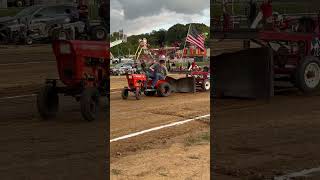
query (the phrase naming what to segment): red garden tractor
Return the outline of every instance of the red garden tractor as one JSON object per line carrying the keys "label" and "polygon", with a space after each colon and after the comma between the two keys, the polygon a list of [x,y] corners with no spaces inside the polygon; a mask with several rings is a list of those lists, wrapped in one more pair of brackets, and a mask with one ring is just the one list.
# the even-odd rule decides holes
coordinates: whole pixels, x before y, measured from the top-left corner
{"label": "red garden tractor", "polygon": [[199,90],[200,87],[200,90],[205,91],[209,91],[210,89],[210,72],[204,71],[194,71],[192,72],[187,74],[187,77],[194,77],[195,79],[196,86]]}
{"label": "red garden tractor", "polygon": [[144,74],[127,74],[128,87],[125,87],[122,91],[122,97],[123,99],[127,99],[129,94],[129,92],[133,92],[137,100],[141,99],[142,92],[143,93],[147,96],[155,96],[156,94],[160,97],[165,97],[169,96],[172,92],[193,92],[193,94],[196,90],[196,86],[195,79],[194,77],[189,77],[177,79],[167,76],[165,80],[159,80],[156,84],[154,89],[151,89],[152,79],[147,80],[147,76]]}
{"label": "red garden tractor", "polygon": [[[63,94],[68,96],[72,96],[78,101],[80,101],[80,107],[83,118],[89,121],[93,121],[98,117],[99,107],[99,96],[105,96],[109,97],[109,52],[108,48],[109,46],[106,42],[86,41],[55,41],[53,44],[53,51],[56,57],[58,71],[60,79],[51,79],[47,79],[44,87],[40,91],[37,96],[37,105],[39,113],[43,119],[49,119],[55,117],[57,113],[59,104],[59,94]],[[61,86],[58,86],[58,80],[59,80],[65,85]]]}

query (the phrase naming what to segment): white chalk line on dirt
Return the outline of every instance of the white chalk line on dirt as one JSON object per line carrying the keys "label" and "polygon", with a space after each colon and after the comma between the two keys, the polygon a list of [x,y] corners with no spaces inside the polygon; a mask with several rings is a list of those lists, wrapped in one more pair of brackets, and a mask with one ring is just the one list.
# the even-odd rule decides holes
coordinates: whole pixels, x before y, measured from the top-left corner
{"label": "white chalk line on dirt", "polygon": [[31,61],[33,62],[28,62],[14,63],[0,63],[0,66],[6,66],[21,65],[33,64],[48,63],[52,63],[57,61]]}
{"label": "white chalk line on dirt", "polygon": [[144,130],[137,132],[129,134],[116,138],[110,140],[110,142],[114,142],[122,140],[131,138],[137,136],[154,131],[175,126],[177,126],[188,123],[193,121],[202,119],[210,117],[210,114],[206,114],[208,115],[199,116],[194,118],[188,119],[185,120],[172,123],[160,126],[149,129]]}
{"label": "white chalk line on dirt", "polygon": [[[17,99],[19,98],[32,97],[38,95],[36,94],[29,94],[25,95],[22,95],[14,96],[0,97],[0,100]],[[116,92],[110,92],[110,94],[119,93],[122,91],[118,91]]]}
{"label": "white chalk line on dirt", "polygon": [[[0,97],[0,100],[14,99],[28,97],[36,96],[36,94],[30,94],[26,95],[22,95],[16,96]],[[110,92],[110,94],[118,94],[122,92],[120,91],[112,91],[114,92]]]}
{"label": "white chalk line on dirt", "polygon": [[301,177],[305,177],[309,176],[314,173],[320,172],[320,167],[318,167],[316,168],[308,169],[300,171],[301,172],[296,172],[281,176],[275,177],[274,176],[274,180],[289,180],[293,178]]}
{"label": "white chalk line on dirt", "polygon": [[30,94],[26,95],[13,96],[1,97],[0,100],[15,99],[19,98],[32,97],[37,95],[35,94]]}

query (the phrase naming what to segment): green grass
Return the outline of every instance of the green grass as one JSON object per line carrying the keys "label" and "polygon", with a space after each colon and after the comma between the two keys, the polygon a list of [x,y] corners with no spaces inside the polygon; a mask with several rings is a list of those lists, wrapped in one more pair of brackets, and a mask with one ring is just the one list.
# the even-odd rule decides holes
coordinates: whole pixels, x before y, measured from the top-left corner
{"label": "green grass", "polygon": [[15,15],[23,9],[20,8],[10,8],[6,9],[0,9],[0,17],[9,16],[14,16]]}
{"label": "green grass", "polygon": [[116,175],[120,175],[122,173],[121,170],[116,169],[112,169],[111,172],[112,174]]}
{"label": "green grass", "polygon": [[201,134],[195,137],[194,136],[190,136],[186,138],[184,142],[185,146],[189,146],[201,144],[205,143],[209,143],[210,141],[210,135],[209,131],[207,132],[201,133]]}

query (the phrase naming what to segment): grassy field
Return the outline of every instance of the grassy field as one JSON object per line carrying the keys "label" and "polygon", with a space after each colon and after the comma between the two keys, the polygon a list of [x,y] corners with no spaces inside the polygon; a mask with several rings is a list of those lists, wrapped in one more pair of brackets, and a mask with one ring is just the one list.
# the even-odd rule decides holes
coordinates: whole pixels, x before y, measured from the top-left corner
{"label": "grassy field", "polygon": [[9,8],[7,9],[0,9],[0,17],[9,16],[13,16],[17,14],[17,13],[23,9],[19,8]]}

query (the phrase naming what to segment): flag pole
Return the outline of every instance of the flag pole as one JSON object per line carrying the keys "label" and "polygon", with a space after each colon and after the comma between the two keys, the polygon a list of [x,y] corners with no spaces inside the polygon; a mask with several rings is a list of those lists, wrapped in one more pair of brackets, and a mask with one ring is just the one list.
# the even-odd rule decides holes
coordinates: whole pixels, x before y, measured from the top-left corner
{"label": "flag pole", "polygon": [[184,50],[186,46],[187,38],[189,34],[191,26],[192,23],[190,23],[188,30],[187,35],[185,39],[184,47],[182,53],[181,59],[182,59],[184,54]]}

